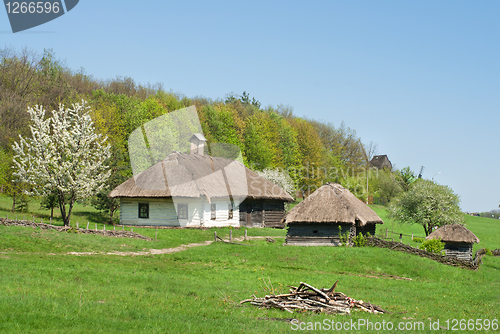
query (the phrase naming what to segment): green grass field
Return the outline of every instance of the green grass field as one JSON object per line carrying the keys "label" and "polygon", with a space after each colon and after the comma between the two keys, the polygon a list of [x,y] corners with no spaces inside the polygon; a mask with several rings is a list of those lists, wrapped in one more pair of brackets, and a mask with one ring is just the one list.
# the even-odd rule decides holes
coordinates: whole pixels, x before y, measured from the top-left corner
{"label": "green grass field", "polygon": [[[424,330],[406,330],[405,333],[449,332],[445,330],[430,331],[429,322],[439,320],[442,327],[447,319],[500,319],[500,257],[485,256],[479,270],[475,271],[446,266],[428,259],[379,248],[309,247],[283,246],[285,231],[268,229],[248,229],[248,236],[271,235],[278,241],[272,244],[256,239],[246,242],[249,246],[217,243],[191,248],[172,254],[137,256],[105,255],[111,251],[132,251],[164,248],[213,239],[213,230],[179,229],[158,229],[158,242],[62,233],[29,228],[0,226],[0,333],[280,333],[295,332],[289,323],[268,318],[295,318],[305,322],[322,322],[327,319],[340,322],[366,320],[373,322],[409,323],[424,322]],[[338,279],[338,290],[352,297],[379,305],[393,314],[376,315],[358,311],[346,316],[298,313],[293,314],[277,310],[262,310],[246,305],[241,306],[238,300],[265,295],[263,279],[271,281],[276,291],[287,292],[286,285],[296,285],[303,281],[318,287],[329,287]],[[482,240],[478,247],[500,248],[500,223],[491,219],[470,217],[466,225]],[[396,233],[423,235],[422,227],[394,224],[386,218],[383,206],[374,208],[386,223],[378,229],[384,235],[386,226]],[[79,219],[86,223],[96,213],[87,207],[76,207]],[[0,199],[0,216],[5,217],[9,200]],[[154,237],[154,230],[134,228],[134,232]],[[99,253],[91,256],[66,255],[71,251]],[[230,229],[217,229],[217,234],[227,237]],[[234,237],[244,235],[244,229],[233,230]],[[367,331],[363,328],[357,332],[394,332],[380,330]],[[396,279],[388,275],[408,278],[412,280]],[[500,333],[491,329],[477,332]],[[40,217],[47,212],[38,211]]]}

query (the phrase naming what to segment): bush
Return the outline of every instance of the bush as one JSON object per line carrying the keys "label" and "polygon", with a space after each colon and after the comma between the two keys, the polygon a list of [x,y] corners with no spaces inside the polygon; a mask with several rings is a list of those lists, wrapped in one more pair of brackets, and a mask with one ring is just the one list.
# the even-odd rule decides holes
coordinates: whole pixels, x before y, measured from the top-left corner
{"label": "bush", "polygon": [[439,238],[440,239],[435,239],[427,240],[422,243],[419,248],[420,249],[433,253],[440,253],[444,248],[444,243],[440,241],[442,240]]}
{"label": "bush", "polygon": [[424,242],[424,238],[414,237],[413,240],[415,242],[420,243]]}
{"label": "bush", "polygon": [[338,227],[339,231],[339,235],[340,241],[342,245],[343,246],[347,246],[349,243],[349,232],[347,232],[344,234],[342,234],[342,229],[340,225]]}
{"label": "bush", "polygon": [[362,234],[358,234],[354,239],[353,237],[353,241],[356,247],[364,247],[366,244],[367,238],[371,236],[368,232],[366,236],[361,233]]}

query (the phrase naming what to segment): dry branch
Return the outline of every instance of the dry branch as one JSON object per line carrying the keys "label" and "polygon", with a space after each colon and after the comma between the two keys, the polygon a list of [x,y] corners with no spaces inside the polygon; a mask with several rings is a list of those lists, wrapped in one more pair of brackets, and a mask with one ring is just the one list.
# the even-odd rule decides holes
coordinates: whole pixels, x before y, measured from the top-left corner
{"label": "dry branch", "polygon": [[254,295],[252,299],[241,300],[240,304],[249,303],[254,306],[262,308],[276,308],[284,310],[293,314],[293,309],[295,309],[332,314],[350,314],[351,309],[355,307],[371,313],[390,313],[379,306],[360,300],[359,301],[349,297],[342,293],[334,291],[337,285],[338,281],[329,289],[318,289],[313,286],[301,281],[299,287],[290,286],[290,293],[275,295],[267,295],[263,298],[259,298]]}

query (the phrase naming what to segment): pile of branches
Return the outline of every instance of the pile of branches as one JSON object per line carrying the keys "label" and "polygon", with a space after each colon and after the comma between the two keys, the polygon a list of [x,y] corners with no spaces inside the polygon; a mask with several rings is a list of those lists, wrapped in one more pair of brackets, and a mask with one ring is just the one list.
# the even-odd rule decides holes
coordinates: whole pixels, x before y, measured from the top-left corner
{"label": "pile of branches", "polygon": [[278,308],[293,313],[293,310],[301,310],[315,312],[321,312],[331,314],[349,314],[352,308],[358,308],[367,312],[374,313],[391,313],[384,310],[379,306],[360,300],[356,300],[340,292],[334,292],[338,282],[338,279],[330,289],[318,289],[302,281],[298,287],[288,286],[290,288],[289,293],[277,295],[267,295],[263,298],[259,298],[254,295],[252,299],[247,299],[240,302],[240,304],[249,303],[254,306],[262,308]]}

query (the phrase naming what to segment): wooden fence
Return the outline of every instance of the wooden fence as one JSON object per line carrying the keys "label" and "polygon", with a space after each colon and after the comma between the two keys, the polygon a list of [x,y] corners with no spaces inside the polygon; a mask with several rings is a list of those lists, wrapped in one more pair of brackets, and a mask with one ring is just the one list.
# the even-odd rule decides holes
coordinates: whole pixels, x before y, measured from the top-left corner
{"label": "wooden fence", "polygon": [[89,224],[84,228],[64,226],[57,226],[40,222],[41,223],[37,223],[33,221],[29,221],[11,220],[3,218],[0,218],[0,224],[7,226],[22,226],[26,227],[39,228],[45,230],[54,230],[60,232],[64,232],[73,231],[77,233],[86,234],[94,234],[113,237],[124,237],[147,240],[153,240],[150,238],[134,232],[132,231],[127,231],[122,228],[122,230],[110,229],[106,230],[104,225],[104,230],[98,230],[96,225],[95,229],[91,228],[89,230]]}
{"label": "wooden fence", "polygon": [[[404,244],[400,242],[382,240],[382,239],[375,237],[371,237],[367,239],[367,245],[377,247],[383,248],[387,248],[393,250],[400,251],[428,258],[441,263],[445,264],[469,269],[473,270],[477,270],[481,262],[481,258],[486,254],[486,250],[482,249],[478,250],[475,255],[474,260],[470,261],[464,260],[443,255],[429,252]],[[500,249],[497,249],[491,252],[495,256],[500,256]]]}

